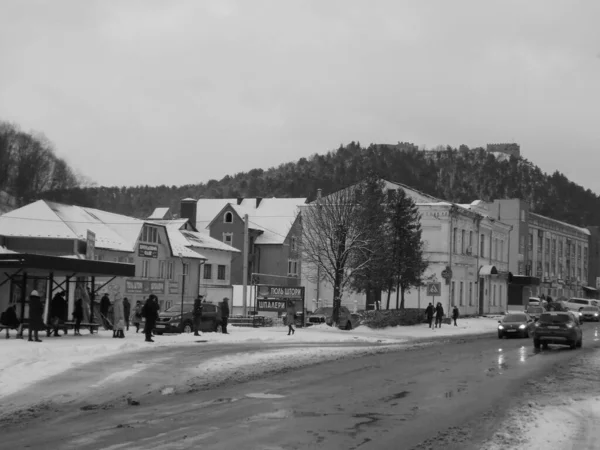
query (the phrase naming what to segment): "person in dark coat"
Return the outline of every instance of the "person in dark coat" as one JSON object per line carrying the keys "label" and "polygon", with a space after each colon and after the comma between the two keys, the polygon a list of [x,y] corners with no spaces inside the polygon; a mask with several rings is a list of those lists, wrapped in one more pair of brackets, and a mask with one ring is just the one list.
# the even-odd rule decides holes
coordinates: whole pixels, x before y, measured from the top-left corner
{"label": "person in dark coat", "polygon": [[10,339],[9,329],[16,329],[20,326],[20,322],[17,316],[16,310],[14,305],[10,305],[6,310],[6,311],[1,314],[0,319],[0,324],[6,326],[6,339]]}
{"label": "person in dark coat", "polygon": [[459,311],[456,305],[454,305],[453,308],[452,313],[452,317],[454,325],[455,326],[457,326],[457,320],[459,316]]}
{"label": "person in dark coat", "polygon": [[293,326],[295,323],[295,317],[296,313],[294,301],[290,300],[287,303],[285,322],[285,325],[289,326],[288,327],[288,336],[295,333],[294,327]]}
{"label": "person in dark coat", "polygon": [[131,312],[131,305],[127,297],[126,296],[123,300],[124,317],[126,330],[127,332],[129,329],[130,318]]}
{"label": "person in dark coat", "polygon": [[193,309],[194,333],[195,336],[200,336],[199,332],[201,328],[201,324],[203,309],[203,303],[202,305],[203,296],[199,295],[195,300]]}
{"label": "person in dark coat", "polygon": [[435,314],[435,328],[441,328],[443,318],[444,314],[444,310],[441,303],[439,301],[435,309],[436,316]]}
{"label": "person in dark coat", "polygon": [[73,318],[75,321],[74,330],[74,334],[79,336],[81,335],[80,330],[81,323],[83,319],[83,308],[82,299],[80,298],[75,301],[74,310],[72,314]]}
{"label": "person in dark coat", "polygon": [[53,298],[50,304],[50,308],[51,314],[50,314],[54,337],[59,337],[58,331],[60,326],[64,323],[68,310],[68,306],[65,297],[65,292],[58,292]]}
{"label": "person in dark coat", "polygon": [[230,314],[229,303],[228,305],[229,298],[225,297],[222,302],[221,305],[222,327],[222,333],[224,334],[228,334],[227,328],[228,320]]}
{"label": "person in dark coat", "polygon": [[40,296],[38,292],[35,290],[31,292],[29,300],[29,315],[28,332],[29,336],[28,341],[42,342],[39,338],[38,334],[39,330],[44,328],[43,320],[43,316],[44,310]]}
{"label": "person in dark coat", "polygon": [[152,339],[152,334],[155,327],[159,312],[159,306],[157,297],[154,295],[150,295],[145,304],[142,310],[142,314],[145,319],[145,326],[144,330],[146,339],[144,340],[147,342],[154,342]]}
{"label": "person in dark coat", "polygon": [[433,328],[434,306],[430,302],[425,311],[426,319],[427,317],[427,322],[429,326],[429,328]]}
{"label": "person in dark coat", "polygon": [[104,328],[107,330],[111,329],[108,319],[109,309],[110,311],[111,303],[109,297],[107,293],[105,293],[101,299],[100,304],[100,312]]}

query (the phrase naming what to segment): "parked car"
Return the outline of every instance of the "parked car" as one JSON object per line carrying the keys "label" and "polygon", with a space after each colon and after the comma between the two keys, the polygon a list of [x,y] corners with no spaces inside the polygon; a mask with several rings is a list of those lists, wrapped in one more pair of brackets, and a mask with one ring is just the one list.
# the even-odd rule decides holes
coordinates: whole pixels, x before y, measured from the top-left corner
{"label": "parked car", "polygon": [[[183,316],[182,311],[181,304],[175,305],[160,313],[153,333],[160,335],[164,333],[190,333],[194,331],[193,315],[192,315],[194,303],[183,303]],[[203,305],[203,311],[201,323],[201,331],[210,332],[218,331],[220,324],[220,316],[219,307],[213,303],[205,302]]]}
{"label": "parked car", "polygon": [[534,319],[534,320],[539,319],[540,315],[546,311],[545,307],[539,306],[533,306],[533,305],[527,307],[524,312]]}
{"label": "parked car", "polygon": [[506,315],[503,319],[498,321],[498,338],[501,339],[504,337],[516,336],[524,338],[528,338],[530,333],[534,330],[534,319],[529,315],[525,313],[511,313]]}
{"label": "parked car", "polygon": [[[338,327],[347,330],[351,330],[360,324],[360,316],[357,314],[353,314],[344,306],[341,305],[339,315]],[[332,325],[332,321],[333,307],[321,307],[308,317],[308,324],[314,325],[315,324],[325,323],[330,326]]]}
{"label": "parked car", "polygon": [[600,302],[596,300],[587,299],[579,298],[571,298],[563,303],[566,307],[573,311],[580,311],[584,307],[589,306],[593,306],[600,307]]}
{"label": "parked car", "polygon": [[528,303],[526,307],[527,308],[531,306],[538,306],[543,307],[547,310],[547,304],[548,304],[546,300],[542,300],[538,297],[531,297],[528,299]]}
{"label": "parked car", "polygon": [[580,321],[593,321],[600,322],[600,308],[595,306],[587,306],[582,308],[579,312],[579,317]]}
{"label": "parked car", "polygon": [[547,349],[549,344],[567,345],[574,349],[582,346],[583,337],[580,323],[576,315],[570,312],[546,312],[541,315],[538,321],[535,322],[535,328],[533,332],[533,338],[534,346],[537,350],[542,346]]}

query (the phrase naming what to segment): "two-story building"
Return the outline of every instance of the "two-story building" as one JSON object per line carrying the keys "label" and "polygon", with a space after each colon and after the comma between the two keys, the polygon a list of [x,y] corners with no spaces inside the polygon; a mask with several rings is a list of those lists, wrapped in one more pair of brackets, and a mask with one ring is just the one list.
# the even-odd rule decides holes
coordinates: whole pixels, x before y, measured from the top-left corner
{"label": "two-story building", "polygon": [[241,198],[237,199],[185,199],[181,201],[181,217],[189,220],[192,225],[200,231],[204,230],[209,236],[239,250],[232,260],[230,276],[232,285],[241,285],[243,281],[243,254],[245,227],[244,217],[248,216],[248,248],[247,277],[248,283],[266,284],[294,286],[299,285],[301,274],[301,261],[299,251],[299,245],[301,233],[298,217],[299,207],[306,202],[306,198]]}

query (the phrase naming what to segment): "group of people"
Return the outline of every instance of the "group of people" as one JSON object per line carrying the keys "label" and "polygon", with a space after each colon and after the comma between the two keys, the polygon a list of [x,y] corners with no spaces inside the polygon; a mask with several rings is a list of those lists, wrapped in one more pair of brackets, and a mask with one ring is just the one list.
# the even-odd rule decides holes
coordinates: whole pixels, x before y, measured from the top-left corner
{"label": "group of people", "polygon": [[[438,302],[435,308],[431,302],[426,309],[425,313],[429,327],[433,329],[434,328],[441,328],[441,327],[445,313],[442,304]],[[456,305],[453,305],[452,312],[452,316],[454,326],[457,326],[457,320],[459,316],[459,311]]]}
{"label": "group of people", "polygon": [[[220,323],[222,334],[228,334],[227,327],[230,314],[229,302],[229,298],[225,297],[217,306],[217,321],[215,332],[217,330]],[[204,305],[207,301],[203,295],[198,295],[194,302],[192,313],[193,318],[194,332],[195,337],[200,335]]]}

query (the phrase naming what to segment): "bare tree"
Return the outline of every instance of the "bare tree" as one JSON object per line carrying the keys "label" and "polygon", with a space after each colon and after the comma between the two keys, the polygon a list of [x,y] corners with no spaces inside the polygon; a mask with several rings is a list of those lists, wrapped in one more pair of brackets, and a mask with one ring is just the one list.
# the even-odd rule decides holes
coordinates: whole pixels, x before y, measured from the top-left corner
{"label": "bare tree", "polygon": [[383,214],[383,190],[375,178],[369,178],[359,184],[318,199],[314,202],[301,208],[302,232],[302,249],[303,261],[317,269],[319,281],[329,282],[333,287],[333,323],[337,325],[343,292],[348,288],[354,276],[367,269],[377,256],[377,244],[384,221]]}

